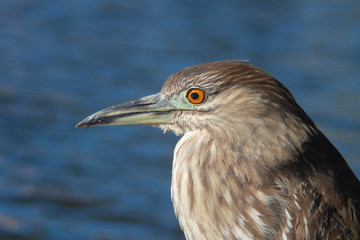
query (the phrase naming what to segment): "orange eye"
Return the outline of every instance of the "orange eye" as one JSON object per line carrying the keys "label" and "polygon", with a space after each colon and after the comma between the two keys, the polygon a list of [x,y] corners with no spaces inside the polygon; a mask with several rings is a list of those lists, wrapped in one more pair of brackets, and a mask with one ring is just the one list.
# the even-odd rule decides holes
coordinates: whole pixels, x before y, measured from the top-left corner
{"label": "orange eye", "polygon": [[192,103],[195,104],[199,104],[203,102],[206,98],[206,95],[204,91],[200,89],[196,88],[191,88],[193,89],[189,89],[186,95],[187,99]]}

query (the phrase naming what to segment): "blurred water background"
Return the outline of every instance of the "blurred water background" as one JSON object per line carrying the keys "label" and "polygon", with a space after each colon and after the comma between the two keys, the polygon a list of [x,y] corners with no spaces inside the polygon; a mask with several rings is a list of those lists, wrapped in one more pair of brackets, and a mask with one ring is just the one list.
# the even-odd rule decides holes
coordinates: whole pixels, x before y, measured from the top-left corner
{"label": "blurred water background", "polygon": [[74,125],[88,115],[104,107],[157,92],[170,74],[182,68],[204,62],[229,59],[246,59],[275,76],[291,90],[297,100],[345,157],[359,177],[360,169],[360,1],[317,0],[311,1],[282,0],[278,1],[246,0],[212,1],[170,0],[64,0],[60,1],[38,0],[2,0],[0,6],[0,239],[40,239],[55,240],[78,239],[101,240],[124,239],[184,239],[174,215],[170,198],[172,151],[179,138],[170,133],[164,134],[157,128],[135,126],[75,129]]}

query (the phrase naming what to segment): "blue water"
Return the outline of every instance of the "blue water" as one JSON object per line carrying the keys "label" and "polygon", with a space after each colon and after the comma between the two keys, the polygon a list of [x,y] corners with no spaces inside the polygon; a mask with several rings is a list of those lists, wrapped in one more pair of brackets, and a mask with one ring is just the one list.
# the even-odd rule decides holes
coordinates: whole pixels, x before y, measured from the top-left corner
{"label": "blue water", "polygon": [[131,126],[100,128],[75,129],[74,125],[88,115],[104,107],[157,92],[170,74],[182,68],[203,62],[230,59],[246,59],[278,78],[289,88],[302,106],[345,157],[359,177],[360,170],[360,1],[338,1],[332,0],[294,1],[228,0],[224,1],[106,0],[51,1],[41,0],[13,0],[0,2],[0,170],[0,239],[42,239],[51,240],[82,239],[96,240],[129,239],[184,239],[173,212],[170,196],[172,150],[179,138],[170,133],[163,134],[158,128]]}

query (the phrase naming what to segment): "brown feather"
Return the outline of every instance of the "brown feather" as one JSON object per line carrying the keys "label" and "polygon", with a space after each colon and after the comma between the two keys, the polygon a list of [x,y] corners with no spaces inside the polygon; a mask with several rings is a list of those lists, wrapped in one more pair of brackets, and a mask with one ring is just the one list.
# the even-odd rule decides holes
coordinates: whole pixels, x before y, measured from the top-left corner
{"label": "brown feather", "polygon": [[196,111],[184,111],[178,112],[172,124],[163,128],[170,128],[176,133],[184,135],[178,143],[174,151],[173,174],[171,192],[176,214],[188,240],[249,239],[360,239],[360,233],[360,183],[341,155],[296,102],[292,95],[279,81],[260,69],[241,61],[224,61],[202,64],[182,70],[171,76],[164,85],[161,92],[164,97],[169,97],[191,87],[199,87],[207,92],[208,98],[204,103],[195,107]]}

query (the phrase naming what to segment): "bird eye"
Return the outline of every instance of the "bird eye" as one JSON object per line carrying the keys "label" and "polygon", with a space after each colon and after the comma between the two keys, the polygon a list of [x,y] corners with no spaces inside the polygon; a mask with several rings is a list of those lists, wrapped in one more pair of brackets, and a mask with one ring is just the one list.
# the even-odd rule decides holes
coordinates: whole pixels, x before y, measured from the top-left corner
{"label": "bird eye", "polygon": [[206,99],[206,95],[204,91],[200,89],[196,88],[192,88],[188,90],[186,96],[189,101],[194,104],[198,104],[202,103]]}

